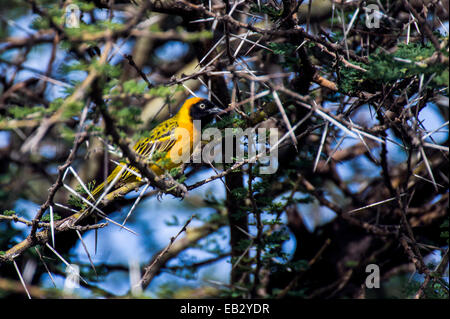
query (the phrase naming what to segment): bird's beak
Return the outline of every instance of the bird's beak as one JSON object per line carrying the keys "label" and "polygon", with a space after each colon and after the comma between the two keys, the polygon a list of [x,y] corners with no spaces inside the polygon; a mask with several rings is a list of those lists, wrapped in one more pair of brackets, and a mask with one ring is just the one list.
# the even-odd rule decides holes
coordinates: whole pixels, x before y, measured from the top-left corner
{"label": "bird's beak", "polygon": [[218,107],[214,107],[214,108],[208,110],[208,113],[212,115],[216,115],[222,113],[223,111],[224,110]]}

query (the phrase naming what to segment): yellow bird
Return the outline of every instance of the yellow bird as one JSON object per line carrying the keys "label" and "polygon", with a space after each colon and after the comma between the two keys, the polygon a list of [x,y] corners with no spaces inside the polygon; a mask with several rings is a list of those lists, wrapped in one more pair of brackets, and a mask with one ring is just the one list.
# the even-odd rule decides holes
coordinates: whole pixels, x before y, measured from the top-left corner
{"label": "yellow bird", "polygon": [[[150,132],[149,137],[140,139],[134,146],[133,150],[143,158],[151,160],[154,154],[166,154],[153,162],[149,167],[156,175],[160,175],[169,170],[182,164],[180,157],[187,154],[181,154],[187,150],[189,158],[192,153],[194,146],[193,144],[195,140],[199,140],[201,135],[201,127],[212,121],[215,115],[224,111],[206,99],[195,97],[186,100],[178,112],[174,116],[159,124]],[[106,185],[111,184],[118,174],[122,171],[120,178],[117,179],[116,186],[122,186],[140,180],[138,170],[131,166],[124,170],[126,163],[120,163],[112,172],[105,181],[96,187],[91,193],[96,200],[103,191]],[[200,128],[194,125],[194,120],[200,121]]]}

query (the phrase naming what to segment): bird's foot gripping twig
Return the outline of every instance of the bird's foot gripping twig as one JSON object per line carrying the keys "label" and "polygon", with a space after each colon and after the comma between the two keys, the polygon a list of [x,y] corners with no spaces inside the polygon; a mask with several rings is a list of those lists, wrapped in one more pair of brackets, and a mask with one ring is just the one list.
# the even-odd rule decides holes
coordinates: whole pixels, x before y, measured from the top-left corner
{"label": "bird's foot gripping twig", "polygon": [[164,183],[169,187],[164,191],[162,191],[158,192],[157,196],[158,200],[161,200],[163,194],[165,193],[169,193],[176,197],[178,197],[182,199],[184,199],[188,192],[187,186],[183,184],[178,182],[174,179],[171,177]]}

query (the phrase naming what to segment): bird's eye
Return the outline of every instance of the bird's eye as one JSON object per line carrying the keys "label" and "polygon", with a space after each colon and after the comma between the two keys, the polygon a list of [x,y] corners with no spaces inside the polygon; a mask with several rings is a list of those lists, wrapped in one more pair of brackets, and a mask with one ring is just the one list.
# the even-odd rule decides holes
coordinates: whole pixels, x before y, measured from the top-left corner
{"label": "bird's eye", "polygon": [[202,103],[198,106],[202,109],[203,109],[207,106],[203,103]]}

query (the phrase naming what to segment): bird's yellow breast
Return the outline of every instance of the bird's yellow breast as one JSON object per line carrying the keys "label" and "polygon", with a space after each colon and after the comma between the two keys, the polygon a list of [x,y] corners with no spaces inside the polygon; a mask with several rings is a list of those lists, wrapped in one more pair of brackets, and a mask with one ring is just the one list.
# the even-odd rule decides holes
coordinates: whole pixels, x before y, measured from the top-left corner
{"label": "bird's yellow breast", "polygon": [[161,168],[168,170],[181,165],[183,163],[188,162],[193,151],[194,145],[194,141],[199,141],[201,134],[201,128],[195,126],[190,115],[190,105],[185,105],[180,109],[176,115],[177,126],[172,134],[176,140],[174,144],[163,159],[158,162],[165,163],[159,167],[152,167],[152,169],[157,174],[161,174],[164,172]]}

